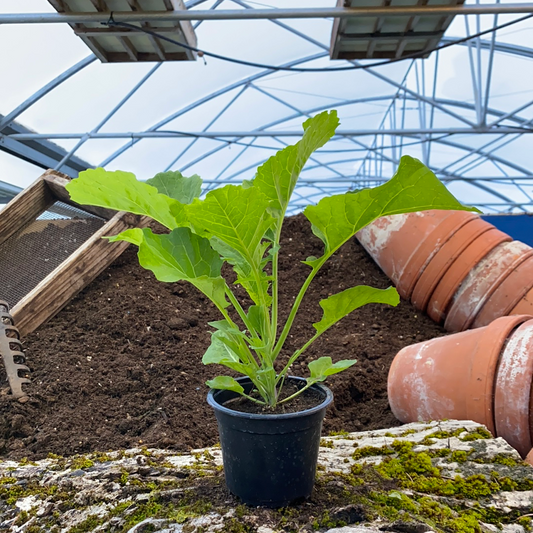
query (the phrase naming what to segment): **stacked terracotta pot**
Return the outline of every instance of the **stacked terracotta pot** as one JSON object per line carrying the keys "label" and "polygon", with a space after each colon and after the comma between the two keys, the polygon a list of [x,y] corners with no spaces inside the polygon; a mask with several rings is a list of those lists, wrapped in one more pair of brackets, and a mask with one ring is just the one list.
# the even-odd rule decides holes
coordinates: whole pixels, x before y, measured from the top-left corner
{"label": "stacked terracotta pot", "polygon": [[532,466],[533,466],[533,448],[529,453],[525,459],[525,463],[526,462]]}
{"label": "stacked terracotta pot", "polygon": [[487,326],[460,333],[433,339],[404,348],[396,356],[389,371],[388,386],[389,402],[393,413],[402,422],[422,421],[444,419],[473,420],[485,425],[493,435],[502,437],[523,456],[533,460],[533,454],[528,455],[533,447],[533,315],[516,315],[499,318]]}
{"label": "stacked terracotta pot", "polygon": [[443,324],[448,331],[455,332],[485,326],[500,316],[524,313],[533,314],[533,249],[526,244],[516,241],[473,213],[458,211],[431,210],[422,212],[381,217],[358,233],[357,238],[395,285],[401,296],[409,300],[419,309],[426,312],[438,323]]}

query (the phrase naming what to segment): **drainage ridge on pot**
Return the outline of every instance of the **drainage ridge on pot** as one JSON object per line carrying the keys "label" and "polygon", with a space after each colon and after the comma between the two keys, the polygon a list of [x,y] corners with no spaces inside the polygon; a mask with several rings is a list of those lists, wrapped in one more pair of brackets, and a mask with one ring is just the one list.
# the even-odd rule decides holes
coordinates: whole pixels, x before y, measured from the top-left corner
{"label": "drainage ridge on pot", "polygon": [[[226,483],[229,490],[247,504],[256,506],[277,507],[285,506],[296,500],[310,496],[314,485],[322,424],[326,409],[332,403],[333,395],[329,389],[320,383],[310,387],[323,399],[317,406],[304,411],[280,414],[256,414],[237,411],[224,406],[225,402],[238,396],[235,392],[224,390],[211,390],[208,394],[208,402],[214,409],[218,424]],[[245,377],[237,379],[248,394],[252,388],[251,380]],[[287,381],[305,384],[305,378],[289,377]]]}
{"label": "drainage ridge on pot", "polygon": [[479,311],[485,302],[507,275],[511,273],[517,265],[525,259],[525,255],[532,251],[531,247],[519,241],[514,241],[501,244],[495,248],[482,260],[476,266],[468,275],[455,293],[445,320],[444,326],[448,331],[455,332],[466,330],[470,327]]}
{"label": "drainage ridge on pot", "polygon": [[425,240],[421,241],[415,253],[411,256],[406,264],[401,277],[397,285],[397,289],[401,296],[406,299],[410,299],[416,284],[433,258],[440,250],[453,236],[458,231],[465,225],[479,217],[472,213],[452,211],[449,216],[443,219],[442,221]]}
{"label": "drainage ridge on pot", "polygon": [[[440,324],[444,321],[453,297],[471,270],[485,257],[495,248],[502,243],[512,241],[512,238],[508,235],[495,228],[492,228],[475,239],[459,256],[448,269],[436,287],[430,299],[427,309],[428,315],[436,322]],[[533,291],[532,293],[532,305],[530,313],[526,311],[513,313],[511,314],[533,314]]]}
{"label": "drainage ridge on pot", "polygon": [[428,261],[444,242],[460,227],[470,220],[477,218],[475,214],[462,211],[429,210],[420,212],[387,216],[379,218],[358,232],[356,236],[366,250],[394,284],[402,297],[406,299],[410,297],[413,287]]}
{"label": "drainage ridge on pot", "polygon": [[529,291],[511,311],[509,314],[533,314],[533,287]]}
{"label": "drainage ridge on pot", "polygon": [[529,254],[525,254],[524,261],[517,265],[501,283],[497,287],[487,300],[476,316],[472,325],[473,328],[484,326],[500,316],[511,314],[511,311],[526,294],[533,284],[533,249]]}
{"label": "drainage ridge on pot", "polygon": [[435,254],[422,273],[416,283],[412,294],[411,301],[416,308],[420,310],[425,311],[432,295],[436,287],[448,269],[452,264],[461,254],[476,238],[492,229],[494,226],[479,218],[477,218],[469,221],[456,231],[441,247]]}

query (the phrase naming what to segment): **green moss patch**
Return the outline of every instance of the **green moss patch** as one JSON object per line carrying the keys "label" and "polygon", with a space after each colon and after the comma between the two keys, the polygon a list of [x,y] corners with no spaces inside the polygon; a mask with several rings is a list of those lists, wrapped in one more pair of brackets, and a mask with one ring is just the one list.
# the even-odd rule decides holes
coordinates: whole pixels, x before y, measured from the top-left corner
{"label": "green moss patch", "polygon": [[[76,503],[78,494],[74,481],[50,486],[42,486],[38,476],[18,485],[17,468],[0,478],[0,498],[11,508],[18,500],[32,495],[52,503],[53,511],[36,521],[33,511],[18,513],[17,525],[28,525],[24,533],[57,533],[63,528],[62,517],[70,509],[86,512],[86,517],[66,533],[87,533],[103,526],[105,531],[124,533],[147,518],[160,519],[184,525],[184,533],[202,533],[202,528],[195,525],[194,519],[208,514],[214,517],[222,533],[252,533],[260,525],[287,532],[314,531],[373,521],[425,524],[437,532],[481,533],[481,522],[496,524],[519,524],[531,532],[531,518],[516,511],[504,513],[488,505],[494,496],[507,491],[533,490],[533,475],[528,475],[523,463],[503,454],[497,455],[491,460],[477,457],[475,441],[487,439],[484,430],[469,431],[461,428],[450,432],[436,431],[429,433],[429,440],[436,441],[453,437],[470,443],[470,450],[455,450],[433,446],[428,449],[400,437],[384,446],[353,446],[351,456],[344,458],[345,473],[328,472],[319,464],[315,488],[310,499],[282,509],[259,509],[245,506],[226,490],[223,473],[209,451],[198,452],[193,463],[178,470],[168,461],[168,456],[144,450],[135,453],[135,462],[127,453],[90,454],[73,458],[50,458],[56,468],[60,463],[68,474],[60,479],[83,479],[100,464],[117,461],[107,466],[107,478],[115,484],[114,501],[99,499],[98,490],[90,505],[107,504],[106,515],[95,514],[90,506]],[[335,449],[335,442],[327,439],[320,444]],[[514,477],[507,473],[520,470],[521,475]],[[472,461],[482,465],[479,471]],[[452,472],[457,467],[463,475]]]}

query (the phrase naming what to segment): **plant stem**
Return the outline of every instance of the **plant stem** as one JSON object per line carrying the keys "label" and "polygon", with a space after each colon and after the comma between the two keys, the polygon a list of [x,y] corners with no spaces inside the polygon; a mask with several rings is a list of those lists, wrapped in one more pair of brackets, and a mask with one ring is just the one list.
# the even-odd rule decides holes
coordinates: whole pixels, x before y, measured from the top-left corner
{"label": "plant stem", "polygon": [[294,302],[282,332],[277,342],[272,357],[274,361],[278,356],[289,333],[292,326],[293,322],[302,300],[309,286],[323,264],[327,260],[328,256],[325,255],[321,258],[319,263],[313,268],[308,277],[302,286]]}
{"label": "plant stem", "polygon": [[[284,216],[284,212],[280,217],[273,246],[275,250],[272,260],[272,344],[269,349],[272,350],[276,341],[277,336],[278,314],[278,291],[279,293],[278,275],[279,245],[281,234],[281,229]],[[272,357],[273,362],[276,357]]]}
{"label": "plant stem", "polygon": [[[253,354],[249,349],[244,339],[240,337],[239,342],[244,349],[244,353],[248,361],[247,362],[253,364],[256,369],[260,368],[260,366],[256,360]],[[223,316],[228,322],[232,326],[238,329],[237,325],[233,321],[227,312],[224,308],[215,304]],[[228,286],[227,289],[231,292]]]}
{"label": "plant stem", "polygon": [[282,374],[284,375],[280,374],[276,380],[276,386],[279,382],[281,377],[281,384],[280,384],[276,394],[276,402],[279,397],[279,393],[280,394],[283,387],[286,375],[286,373]]}
{"label": "plant stem", "polygon": [[244,310],[235,296],[231,290],[229,286],[226,285],[225,291],[230,300],[231,303],[234,307],[245,326],[252,336],[252,337],[259,338],[255,330],[251,325],[248,320],[247,316]]}
{"label": "plant stem", "polygon": [[306,386],[299,390],[295,393],[277,403],[281,404],[284,403],[293,399],[302,393],[314,384],[316,382],[311,382],[310,384],[309,381],[306,385]]}
{"label": "plant stem", "polygon": [[303,346],[292,355],[287,363],[283,369],[279,374],[276,381],[276,385],[282,378],[283,380],[290,367],[303,352],[324,332],[317,332],[314,336],[307,341]]}
{"label": "plant stem", "polygon": [[[266,310],[270,306],[268,306],[266,301],[265,294],[262,289],[261,276],[262,270],[256,268],[252,260],[248,262],[252,267],[253,272],[257,286],[257,291],[260,296],[262,304]],[[265,315],[266,324],[265,333],[270,333],[270,315],[267,311]],[[265,341],[269,341],[264,344],[270,345],[271,341],[269,337],[269,339],[262,339]]]}
{"label": "plant stem", "polygon": [[256,399],[244,393],[241,393],[242,396],[250,400],[251,401],[261,405],[267,405],[266,402]]}

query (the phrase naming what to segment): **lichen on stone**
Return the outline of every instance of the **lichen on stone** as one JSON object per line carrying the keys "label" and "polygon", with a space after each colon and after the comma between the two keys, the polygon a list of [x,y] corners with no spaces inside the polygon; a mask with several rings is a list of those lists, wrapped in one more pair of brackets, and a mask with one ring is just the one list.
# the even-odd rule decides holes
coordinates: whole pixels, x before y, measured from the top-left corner
{"label": "lichen on stone", "polygon": [[52,455],[37,463],[7,461],[0,463],[0,530],[9,533],[104,533],[144,533],[157,531],[167,533],[260,533],[318,531],[361,525],[369,533],[383,527],[419,531],[478,533],[510,530],[511,525],[522,532],[531,531],[530,509],[533,505],[533,470],[501,439],[488,438],[485,428],[472,422],[445,421],[426,424],[414,424],[386,430],[328,436],[322,440],[315,489],[310,499],[282,509],[255,509],[243,505],[226,490],[223,477],[221,449],[216,447],[179,455],[166,450],[136,449],[94,453],[66,458]]}

